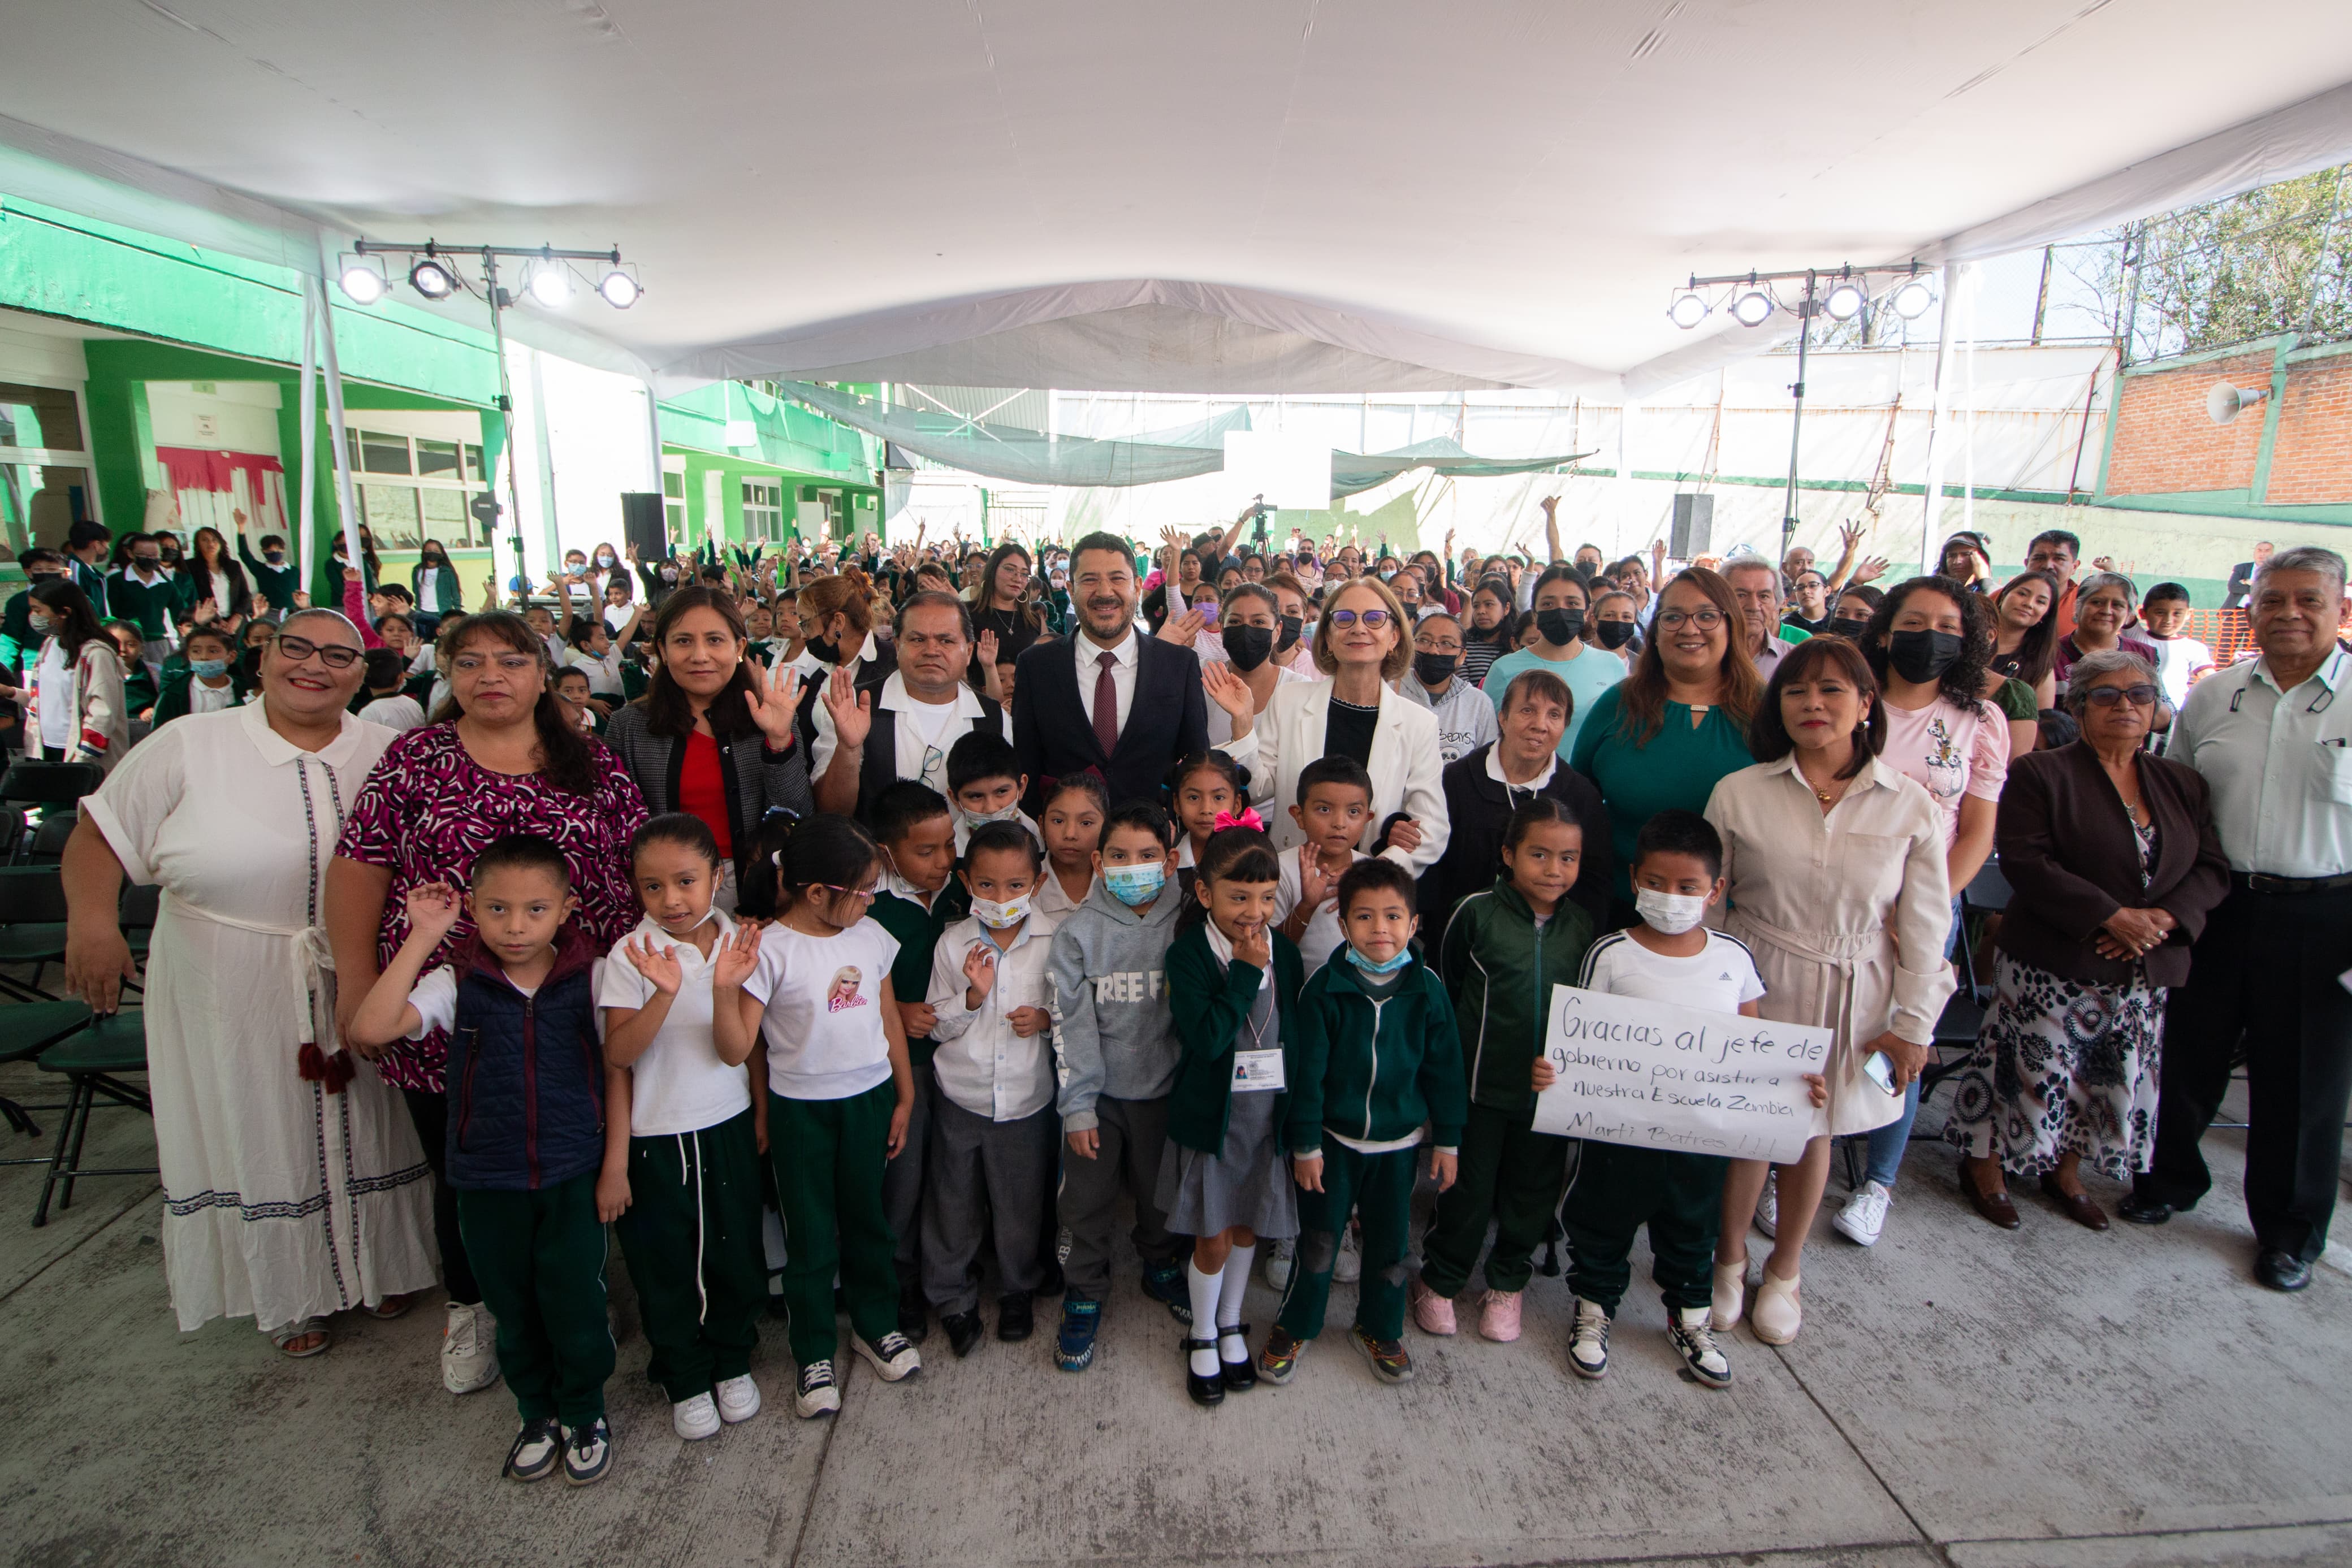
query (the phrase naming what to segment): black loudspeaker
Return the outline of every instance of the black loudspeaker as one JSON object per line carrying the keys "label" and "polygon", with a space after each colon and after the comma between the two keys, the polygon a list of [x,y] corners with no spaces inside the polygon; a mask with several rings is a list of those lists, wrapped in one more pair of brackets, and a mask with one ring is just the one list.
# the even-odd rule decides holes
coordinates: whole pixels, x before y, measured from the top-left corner
{"label": "black loudspeaker", "polygon": [[640,560],[650,563],[667,558],[670,552],[665,524],[665,497],[660,492],[625,492],[621,493],[625,543],[635,547]]}
{"label": "black loudspeaker", "polygon": [[1668,553],[1676,559],[1688,561],[1698,556],[1709,553],[1714,497],[1710,495],[1685,493],[1674,496]]}

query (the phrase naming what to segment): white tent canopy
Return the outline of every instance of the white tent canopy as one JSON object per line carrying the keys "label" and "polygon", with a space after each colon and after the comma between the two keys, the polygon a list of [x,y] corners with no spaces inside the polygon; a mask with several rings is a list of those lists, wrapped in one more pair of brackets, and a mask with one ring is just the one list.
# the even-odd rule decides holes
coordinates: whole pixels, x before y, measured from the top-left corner
{"label": "white tent canopy", "polygon": [[668,387],[727,375],[1237,392],[1552,388],[1640,396],[1769,343],[1772,329],[1677,331],[1662,314],[1672,285],[1692,273],[1977,258],[2352,159],[2352,8],[2336,0],[2263,0],[2221,12],[2196,0],[1897,0],[1841,12],[1724,0],[1507,0],[1441,9],[1398,0],[1209,0],[1176,8],[1051,0],[815,6],[723,0],[424,0],[390,9],[266,0],[85,0],[14,8],[0,60],[0,190],[309,271],[358,237],[622,249],[647,287],[635,309],[517,310],[518,337]]}

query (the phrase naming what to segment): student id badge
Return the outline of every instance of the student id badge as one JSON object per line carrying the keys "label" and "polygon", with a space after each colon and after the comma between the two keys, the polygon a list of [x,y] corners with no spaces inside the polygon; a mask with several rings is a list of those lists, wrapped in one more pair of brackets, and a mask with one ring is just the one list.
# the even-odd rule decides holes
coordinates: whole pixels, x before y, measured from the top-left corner
{"label": "student id badge", "polygon": [[1236,1051],[1232,1089],[1234,1092],[1270,1091],[1283,1091],[1286,1087],[1283,1056],[1281,1049],[1265,1049]]}

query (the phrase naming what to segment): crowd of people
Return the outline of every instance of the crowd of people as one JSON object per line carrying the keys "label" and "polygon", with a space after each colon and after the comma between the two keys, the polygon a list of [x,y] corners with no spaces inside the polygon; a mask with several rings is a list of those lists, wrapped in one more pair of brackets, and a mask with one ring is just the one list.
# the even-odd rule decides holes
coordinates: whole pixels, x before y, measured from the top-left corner
{"label": "crowd of people", "polygon": [[[1853,527],[1826,572],[1807,550],[1685,563],[1564,548],[1547,501],[1547,558],[1242,538],[1253,517],[1140,554],[1132,540],[720,545],[649,563],[606,545],[572,553],[547,584],[486,582],[472,611],[436,546],[403,587],[337,555],[315,594],[293,587],[281,540],[72,538],[4,614],[28,757],[107,768],[65,851],[68,983],[100,1010],[143,986],[173,1301],[182,1327],[247,1314],[290,1357],[326,1350],[338,1312],[392,1317],[445,1288],[444,1385],[457,1395],[508,1382],[521,1421],[503,1473],[595,1481],[612,1463],[605,1235],[618,1238],[677,1436],[703,1439],[761,1409],[751,1358],[762,1317],[783,1319],[797,1415],[841,1407],[841,1339],[887,1384],[915,1373],[935,1326],[953,1356],[1035,1335],[1037,1301],[1059,1297],[1050,1363],[1083,1374],[1109,1307],[1122,1199],[1147,1300],[1177,1322],[1186,1392],[1200,1406],[1299,1375],[1338,1279],[1358,1285],[1347,1340],[1388,1383],[1413,1375],[1407,1333],[1515,1341],[1538,1251],[1565,1240],[1574,1373],[1599,1378],[1644,1225],[1675,1354],[1699,1385],[1732,1382],[1736,1324],[1777,1345],[1802,1326],[1802,1260],[1839,1137],[1866,1140],[1866,1177],[1831,1220],[1852,1244],[1882,1240],[1958,962],[1962,895],[1995,860],[2006,883],[1982,1036],[1948,1071],[1963,1197],[1991,1224],[2023,1224],[2008,1183],[2030,1178],[2072,1222],[2160,1224],[2209,1189],[2200,1142],[2242,1059],[2251,1078],[2246,1191],[2257,1280],[2303,1289],[2332,1218],[2352,1057],[2352,740],[2344,559],[2315,546],[2265,551],[2242,588],[2254,655],[2215,668],[2175,583],[2147,589],[2052,532],[2002,580],[1986,538],[1956,535],[1930,573],[1891,584]],[[1785,1165],[1567,1139],[1535,1131],[1549,996],[1560,984],[1830,1030],[1802,1157]],[[167,894],[142,976],[115,919],[125,879]],[[1281,1296],[1263,1334],[1244,1320],[1254,1270]]]}

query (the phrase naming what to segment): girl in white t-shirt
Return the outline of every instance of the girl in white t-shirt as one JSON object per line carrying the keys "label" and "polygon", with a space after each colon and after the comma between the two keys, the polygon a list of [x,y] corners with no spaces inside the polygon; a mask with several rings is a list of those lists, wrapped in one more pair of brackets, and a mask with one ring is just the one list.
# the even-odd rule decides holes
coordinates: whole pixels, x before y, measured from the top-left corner
{"label": "girl in white t-shirt", "polygon": [[597,1190],[600,1212],[620,1212],[614,1227],[639,1295],[652,1354],[648,1372],[673,1401],[673,1427],[683,1439],[697,1440],[758,1414],[762,1401],[749,1367],[767,1288],[761,1238],[760,1161],[765,1132],[754,1107],[749,1071],[751,1031],[736,1029],[731,1047],[719,1042],[713,1022],[717,997],[734,996],[760,960],[760,935],[712,906],[722,860],[709,826],[691,815],[675,812],[651,819],[632,841],[632,881],[646,914],[642,925],[612,949],[600,973],[597,998],[605,1023],[606,1152]]}
{"label": "girl in white t-shirt", "polygon": [[884,871],[881,852],[865,828],[847,817],[825,813],[791,823],[745,880],[744,907],[757,909],[772,895],[778,918],[762,931],[759,961],[730,1009],[724,987],[716,1004],[717,1034],[722,1051],[761,1041],[768,1072],[769,1148],[789,1253],[781,1281],[798,1377],[795,1410],[804,1418],[839,1410],[834,1282],[837,1272],[853,1328],[852,1346],[885,1381],[895,1382],[920,1369],[919,1354],[898,1330],[895,1239],[882,1199],[884,1167],[903,1147],[914,1094],[909,1056],[888,976],[899,944],[868,912]]}

